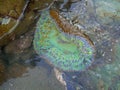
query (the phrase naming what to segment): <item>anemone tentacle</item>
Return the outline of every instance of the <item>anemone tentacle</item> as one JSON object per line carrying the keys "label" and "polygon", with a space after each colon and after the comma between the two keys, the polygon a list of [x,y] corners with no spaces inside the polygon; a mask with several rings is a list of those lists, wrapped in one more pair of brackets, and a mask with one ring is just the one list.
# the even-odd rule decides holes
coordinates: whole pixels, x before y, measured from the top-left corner
{"label": "anemone tentacle", "polygon": [[[66,32],[65,32],[65,27],[63,28],[61,28],[60,25],[58,25],[56,21],[51,17],[51,13],[48,12],[50,11],[43,11],[39,20],[37,24],[37,30],[35,31],[34,40],[33,42],[35,51],[40,55],[46,57],[49,62],[54,66],[62,70],[67,71],[80,71],[85,69],[89,66],[90,66],[94,58],[94,49],[89,40],[85,38],[85,36],[80,33],[80,35],[74,34],[72,34],[70,30],[66,30]],[[61,22],[60,24],[62,24]]]}

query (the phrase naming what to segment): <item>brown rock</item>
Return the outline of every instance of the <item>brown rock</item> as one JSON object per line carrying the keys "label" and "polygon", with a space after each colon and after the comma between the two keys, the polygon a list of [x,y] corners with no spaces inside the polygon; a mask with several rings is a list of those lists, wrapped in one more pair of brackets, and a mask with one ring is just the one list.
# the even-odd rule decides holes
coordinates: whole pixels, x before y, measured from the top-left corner
{"label": "brown rock", "polygon": [[24,50],[29,48],[31,46],[33,37],[31,36],[23,36],[22,38],[18,39],[15,40],[8,44],[5,48],[5,52],[9,54],[14,54],[23,52]]}
{"label": "brown rock", "polygon": [[8,42],[9,41],[11,40],[8,38],[11,38],[7,35],[11,34],[9,33],[14,31],[16,27],[19,23],[17,20],[20,20],[18,19],[21,15],[22,12],[23,14],[23,9],[25,5],[25,0],[11,0],[13,1],[9,0],[0,0],[0,20],[1,18],[0,23],[0,46],[2,46]]}
{"label": "brown rock", "polygon": [[0,84],[2,84],[5,80],[6,79],[5,70],[6,70],[4,64],[2,60],[0,58]]}
{"label": "brown rock", "polygon": [[50,6],[49,5],[55,0],[31,0],[30,5],[29,3],[28,10],[30,11],[37,10],[41,10],[46,8]]}
{"label": "brown rock", "polygon": [[[22,34],[26,33],[29,29],[30,32],[34,26],[36,20],[35,20],[38,15],[39,14],[34,12],[37,10],[40,10],[46,8],[50,5],[53,0],[11,0],[13,1],[7,0],[1,0],[0,3],[0,16],[3,16],[1,17],[0,18],[6,18],[4,17],[8,16],[8,21],[10,17],[10,19],[9,23],[4,25],[0,25],[0,46],[6,45],[7,44],[11,41],[11,37],[15,35],[16,36],[18,37],[19,36]],[[21,19],[19,18],[20,16],[21,18]],[[8,32],[9,30],[10,32],[10,33]],[[1,23],[1,19],[0,21]]]}
{"label": "brown rock", "polygon": [[22,11],[23,7],[25,3],[25,0],[0,0],[0,15],[5,16],[9,15],[10,16],[16,18],[18,18],[20,14]]}
{"label": "brown rock", "polygon": [[8,68],[8,72],[7,77],[10,78],[12,77],[13,78],[19,77],[23,75],[27,70],[28,69],[24,66],[19,64],[16,64],[16,63],[12,65]]}

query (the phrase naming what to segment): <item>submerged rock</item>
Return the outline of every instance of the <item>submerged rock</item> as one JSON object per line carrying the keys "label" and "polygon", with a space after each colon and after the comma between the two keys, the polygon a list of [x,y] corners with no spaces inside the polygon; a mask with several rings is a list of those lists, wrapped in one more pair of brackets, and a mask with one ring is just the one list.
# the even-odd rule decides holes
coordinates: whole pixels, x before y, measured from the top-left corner
{"label": "submerged rock", "polygon": [[6,74],[5,76],[6,69],[2,59],[0,59],[0,86],[6,79]]}
{"label": "submerged rock", "polygon": [[9,16],[13,18],[16,18],[17,19],[21,13],[24,6],[25,2],[24,0],[18,1],[20,0],[11,0],[13,1],[5,0],[6,1],[2,0],[0,2],[0,16],[2,17]]}
{"label": "submerged rock", "polygon": [[6,1],[2,0],[0,3],[0,46],[2,46],[8,44],[9,42],[17,37],[18,37],[22,34],[26,33],[29,29],[29,31],[33,29],[34,28],[34,24],[36,20],[35,20],[38,15],[37,10],[41,10],[49,7],[49,6],[52,2],[54,0],[45,0],[47,1],[41,0],[43,1],[39,0],[15,0],[11,1],[7,0]]}
{"label": "submerged rock", "polygon": [[96,11],[96,13],[98,21],[99,22],[102,24],[109,24],[120,23],[120,1],[118,0],[113,0],[115,1],[111,0],[93,0],[94,2],[95,7]]}
{"label": "submerged rock", "polygon": [[10,65],[6,74],[7,76],[7,78],[14,78],[22,76],[26,71],[27,73],[27,67],[26,66],[15,63],[11,65]]}
{"label": "submerged rock", "polygon": [[10,41],[10,37],[11,38],[9,35],[15,30],[18,25],[20,21],[23,16],[24,11],[26,7],[25,3],[26,4],[27,3],[23,0],[19,1],[20,0],[15,0],[11,1],[7,0],[6,1],[2,0],[0,3],[0,16],[1,20],[0,27],[0,46],[4,45],[5,44],[9,41]]}
{"label": "submerged rock", "polygon": [[[60,15],[62,15],[64,17],[71,23],[82,31],[89,36],[94,43],[96,53],[95,55],[95,59],[92,65],[89,69],[82,72],[77,76],[75,80],[71,80],[74,81],[76,83],[81,85],[82,87],[82,89],[89,90],[102,90],[102,89],[106,90],[110,89],[111,90],[119,90],[119,81],[120,71],[119,73],[120,66],[120,62],[119,64],[120,59],[119,50],[120,40],[118,40],[120,37],[120,32],[119,8],[119,0],[111,1],[113,0],[80,0],[74,3],[71,3],[70,7],[68,10],[68,11],[61,10],[59,7],[58,10],[60,10]],[[68,74],[67,76],[73,76],[69,74]],[[64,26],[67,27],[67,26],[68,25]],[[116,77],[117,79],[117,80],[115,79]]]}
{"label": "submerged rock", "polygon": [[9,54],[13,54],[22,53],[22,52],[30,47],[32,43],[33,37],[31,36],[24,36],[19,39],[17,39],[8,44],[5,48],[5,53]]}
{"label": "submerged rock", "polygon": [[[10,90],[8,89],[13,90],[65,90],[65,87],[64,89],[63,85],[60,84],[55,77],[54,73],[53,72],[48,74],[48,70],[45,68],[41,66],[37,67],[36,67],[32,69],[28,68],[27,71],[27,73],[24,73],[24,75],[20,77],[16,78],[14,78],[10,79],[1,86],[0,85],[0,90]],[[17,72],[17,69],[16,72],[12,72],[13,74],[18,72],[19,71],[24,72],[21,70],[23,69],[19,67]],[[15,66],[14,69],[16,68]]]}

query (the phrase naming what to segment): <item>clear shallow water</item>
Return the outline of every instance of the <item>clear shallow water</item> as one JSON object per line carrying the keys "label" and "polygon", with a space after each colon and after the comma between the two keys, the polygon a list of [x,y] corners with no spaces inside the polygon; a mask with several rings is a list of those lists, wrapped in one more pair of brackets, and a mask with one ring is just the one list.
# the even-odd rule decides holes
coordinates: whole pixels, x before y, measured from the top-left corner
{"label": "clear shallow water", "polygon": [[[0,85],[0,90],[65,90],[65,87],[61,86],[63,85],[61,84],[60,83],[55,77],[55,75],[53,71],[54,70],[48,71],[48,68],[45,68],[48,66],[50,69],[50,66],[49,66],[46,64],[39,63],[40,66],[37,66],[33,68],[29,68],[28,66],[27,71],[27,73],[26,71],[23,75],[22,73],[22,76],[16,78],[12,78],[8,80],[1,86]],[[40,65],[41,64],[43,65]],[[43,66],[44,65],[46,66]]]}
{"label": "clear shallow water", "polygon": [[[66,76],[70,79],[67,79],[71,82],[77,87],[77,85],[80,86],[81,90],[119,90],[120,88],[120,47],[120,24],[118,19],[116,19],[114,23],[113,20],[108,20],[110,17],[106,18],[108,21],[106,23],[103,17],[102,16],[105,12],[102,12],[99,17],[99,10],[103,10],[104,11],[104,7],[99,8],[98,6],[96,13],[95,12],[93,6],[91,6],[95,4],[99,4],[100,6],[100,1],[98,0],[94,0],[93,1],[97,1],[90,4],[86,9],[83,0],[80,1],[82,2],[69,2],[71,3],[58,2],[58,4],[65,3],[60,7],[64,10],[61,11],[61,15],[65,15],[68,19],[72,19],[74,18],[71,16],[78,15],[82,15],[76,19],[80,20],[76,23],[81,26],[78,27],[83,28],[83,31],[94,41],[96,50],[95,61],[91,67],[84,71],[80,72],[75,72],[71,73],[69,72],[65,72]],[[53,67],[50,66],[39,59],[38,58],[35,51],[34,52],[32,44],[28,45],[28,41],[31,41],[25,38],[28,37],[32,37],[31,40],[33,37],[35,28],[34,28],[32,33],[29,33],[25,35],[23,35],[15,41],[14,40],[9,44],[3,47],[1,47],[0,54],[0,70],[3,72],[0,72],[0,80],[2,83],[1,87],[0,85],[0,90],[63,90],[65,89],[63,85],[56,79],[55,74],[53,71]],[[65,12],[70,8],[71,12]],[[102,4],[104,1],[104,5],[106,3],[105,0],[102,0]],[[78,11],[80,10],[82,12],[74,12],[75,10]],[[24,47],[22,46],[29,46],[28,48]],[[91,0],[88,2],[92,3],[92,1],[92,0]],[[80,7],[84,7],[82,9],[78,8]],[[110,2],[107,0],[107,4],[108,3]],[[68,5],[72,4],[71,7]],[[118,1],[119,3],[119,0],[115,0]],[[113,13],[109,14],[112,15]],[[119,13],[118,16],[116,17],[119,17]],[[19,48],[15,48],[18,47],[19,45]],[[100,21],[98,20],[101,19]]]}

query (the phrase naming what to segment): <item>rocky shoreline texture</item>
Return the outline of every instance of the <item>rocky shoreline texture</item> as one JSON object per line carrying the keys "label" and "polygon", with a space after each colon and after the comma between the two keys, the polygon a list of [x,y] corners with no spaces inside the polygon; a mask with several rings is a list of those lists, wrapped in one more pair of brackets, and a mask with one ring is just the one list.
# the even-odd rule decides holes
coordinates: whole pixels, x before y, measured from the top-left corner
{"label": "rocky shoreline texture", "polygon": [[[48,9],[52,9],[59,12],[57,16],[61,16],[61,22],[57,24],[63,23],[61,24],[64,25],[63,30],[66,25],[66,28],[74,26],[75,30],[80,30],[84,35],[88,36],[95,48],[95,52],[94,61],[90,67],[83,71],[77,72],[61,72],[65,74],[65,78],[75,86],[76,86],[76,90],[119,90],[120,88],[120,47],[120,1],[118,0],[0,0],[0,86],[0,90],[10,90],[8,89],[15,90],[27,90],[25,89],[32,90],[36,90],[41,87],[43,90],[56,90],[56,88],[61,87],[61,90],[65,89],[64,85],[57,81],[57,79],[53,70],[54,66],[49,66],[49,63],[45,62],[43,64],[43,58],[40,58],[34,49],[33,46],[34,33],[36,29],[36,24],[41,16],[41,11]],[[67,26],[66,22],[71,24]],[[30,89],[32,84],[34,87]],[[29,85],[27,81],[31,82]],[[46,85],[51,88],[49,89],[46,86]],[[27,82],[24,84],[23,86],[23,82]],[[36,81],[38,82],[36,85]],[[55,18],[53,14],[54,19]]]}

